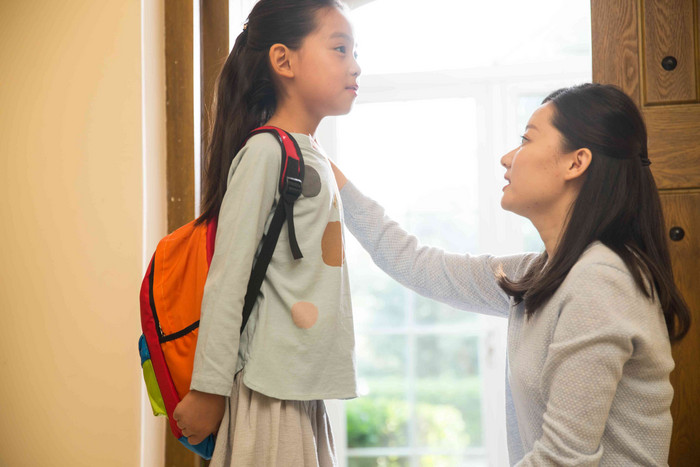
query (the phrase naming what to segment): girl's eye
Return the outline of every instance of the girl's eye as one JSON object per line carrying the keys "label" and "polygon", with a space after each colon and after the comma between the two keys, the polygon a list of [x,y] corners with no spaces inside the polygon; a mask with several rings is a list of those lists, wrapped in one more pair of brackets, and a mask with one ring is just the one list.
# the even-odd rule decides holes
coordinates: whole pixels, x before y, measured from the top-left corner
{"label": "girl's eye", "polygon": [[358,53],[355,51],[353,54],[355,60],[359,59],[358,58]]}
{"label": "girl's eye", "polygon": [[524,135],[522,135],[521,138],[521,144],[524,144],[526,142],[530,140]]}
{"label": "girl's eye", "polygon": [[340,53],[345,54],[346,52],[346,47],[344,46],[339,46],[334,49],[340,52]]}

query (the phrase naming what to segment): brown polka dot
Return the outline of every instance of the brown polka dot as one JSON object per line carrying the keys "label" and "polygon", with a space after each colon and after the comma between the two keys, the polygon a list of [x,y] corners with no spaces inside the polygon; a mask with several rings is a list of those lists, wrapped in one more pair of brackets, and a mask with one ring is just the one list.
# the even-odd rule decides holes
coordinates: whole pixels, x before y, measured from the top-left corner
{"label": "brown polka dot", "polygon": [[293,321],[298,328],[309,329],[316,323],[318,316],[318,309],[314,304],[307,302],[297,302],[292,307],[291,312]]}
{"label": "brown polka dot", "polygon": [[321,249],[322,247],[322,256],[324,263],[330,266],[342,266],[344,259],[344,255],[342,239],[341,223],[338,221],[328,223],[328,224],[323,235]]}

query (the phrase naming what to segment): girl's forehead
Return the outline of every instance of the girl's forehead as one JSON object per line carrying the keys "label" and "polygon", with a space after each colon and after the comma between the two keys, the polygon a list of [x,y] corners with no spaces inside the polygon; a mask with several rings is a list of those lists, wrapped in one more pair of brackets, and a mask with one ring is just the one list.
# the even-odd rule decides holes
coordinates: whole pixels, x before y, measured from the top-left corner
{"label": "girl's forehead", "polygon": [[346,37],[353,40],[353,31],[351,23],[345,13],[338,8],[332,7],[321,9],[317,14],[317,25],[315,33],[324,38],[341,37]]}

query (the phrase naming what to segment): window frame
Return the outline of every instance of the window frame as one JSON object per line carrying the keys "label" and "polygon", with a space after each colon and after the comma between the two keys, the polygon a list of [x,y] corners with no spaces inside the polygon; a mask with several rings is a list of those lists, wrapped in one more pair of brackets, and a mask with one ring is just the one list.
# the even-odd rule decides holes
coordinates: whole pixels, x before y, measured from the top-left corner
{"label": "window frame", "polygon": [[[483,135],[478,144],[479,164],[479,179],[486,181],[478,186],[478,198],[492,204],[499,195],[493,184],[502,181],[503,172],[498,161],[517,141],[523,129],[518,127],[517,109],[518,99],[522,96],[539,95],[544,96],[558,87],[589,81],[591,73],[581,61],[574,60],[567,64],[563,73],[561,63],[554,65],[509,66],[440,72],[401,73],[361,76],[361,90],[356,105],[442,98],[474,98],[479,118],[479,134]],[[464,327],[453,327],[446,333],[471,332],[479,336],[479,360],[482,379],[482,427],[484,439],[483,448],[469,448],[458,453],[469,457],[483,455],[488,465],[497,466],[508,465],[508,457],[505,422],[505,385],[506,320],[496,317],[480,316],[478,329],[474,330],[472,322]],[[456,454],[449,450],[417,448],[348,448],[344,401],[326,401],[335,435],[336,449],[340,467],[346,466],[349,456],[407,455],[411,456]],[[480,208],[478,221],[480,250],[493,251],[500,249],[523,251],[523,242],[509,232],[520,231],[518,218],[509,213],[495,214]],[[338,126],[334,118],[327,118],[322,122],[317,135],[328,154],[342,166],[342,161],[333,156],[338,153]],[[413,336],[426,332],[404,327],[404,336]],[[373,330],[371,334],[397,333],[396,330]],[[494,391],[493,387],[501,387],[504,391]]]}

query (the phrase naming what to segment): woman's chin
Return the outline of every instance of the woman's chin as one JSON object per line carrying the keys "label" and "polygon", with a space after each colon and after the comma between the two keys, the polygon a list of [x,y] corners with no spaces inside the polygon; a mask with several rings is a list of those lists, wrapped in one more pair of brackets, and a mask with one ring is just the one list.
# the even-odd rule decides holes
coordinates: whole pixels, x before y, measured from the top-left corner
{"label": "woman's chin", "polygon": [[500,202],[501,208],[507,211],[511,211],[512,212],[509,201],[506,199],[506,195],[504,194],[502,197]]}

